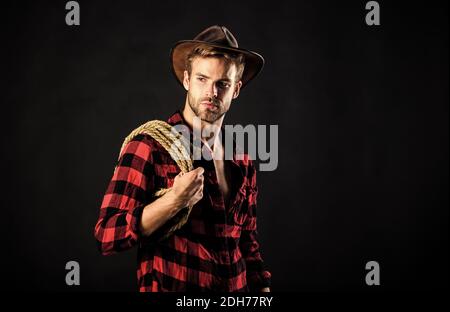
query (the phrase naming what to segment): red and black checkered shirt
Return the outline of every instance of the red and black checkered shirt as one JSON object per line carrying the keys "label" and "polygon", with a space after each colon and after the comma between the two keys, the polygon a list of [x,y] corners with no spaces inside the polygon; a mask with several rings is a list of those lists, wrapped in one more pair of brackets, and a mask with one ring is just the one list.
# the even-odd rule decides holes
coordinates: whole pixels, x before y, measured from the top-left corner
{"label": "red and black checkered shirt", "polygon": [[[213,160],[194,160],[194,169],[200,166],[205,169],[203,198],[193,207],[187,223],[172,235],[162,241],[157,238],[163,227],[148,237],[140,234],[139,229],[140,220],[143,208],[154,200],[153,195],[157,189],[171,187],[180,169],[164,148],[150,136],[140,134],[127,144],[123,151],[102,202],[98,221],[95,227],[95,236],[102,254],[107,255],[126,250],[138,244],[138,261],[137,276],[140,291],[207,291],[230,292],[257,291],[270,285],[271,274],[265,268],[261,255],[257,234],[256,204],[257,200],[256,170],[252,162],[245,153],[243,157],[236,157],[236,147],[234,142],[233,152],[233,160],[225,160],[231,171],[231,187],[230,204],[226,207],[217,179]],[[181,114],[178,110],[167,122],[172,125],[185,123]]]}

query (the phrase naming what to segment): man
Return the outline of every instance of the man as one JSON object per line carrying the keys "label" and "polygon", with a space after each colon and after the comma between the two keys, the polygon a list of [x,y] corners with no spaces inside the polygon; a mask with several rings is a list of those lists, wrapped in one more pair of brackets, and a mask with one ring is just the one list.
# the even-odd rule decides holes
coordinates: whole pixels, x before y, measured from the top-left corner
{"label": "man", "polygon": [[[195,119],[200,120],[202,149],[211,155],[192,161],[195,169],[183,175],[169,154],[158,142],[148,135],[138,135],[126,144],[103,200],[98,221],[95,227],[95,235],[101,252],[106,255],[125,250],[138,244],[138,282],[140,291],[218,291],[222,292],[269,291],[271,274],[265,268],[257,240],[256,203],[257,191],[255,166],[246,154],[238,154],[233,142],[233,157],[229,160],[225,155],[223,120],[233,99],[237,98],[241,89],[261,71],[264,61],[260,54],[239,48],[235,38],[227,28],[213,25],[202,32],[193,40],[180,41],[174,47],[171,54],[172,68],[176,78],[187,91],[184,108],[170,117],[168,123],[173,126],[186,125],[194,137]],[[192,207],[187,223],[169,236],[161,240],[161,231],[184,207]],[[166,194],[156,199],[151,195],[161,188],[172,188]]]}

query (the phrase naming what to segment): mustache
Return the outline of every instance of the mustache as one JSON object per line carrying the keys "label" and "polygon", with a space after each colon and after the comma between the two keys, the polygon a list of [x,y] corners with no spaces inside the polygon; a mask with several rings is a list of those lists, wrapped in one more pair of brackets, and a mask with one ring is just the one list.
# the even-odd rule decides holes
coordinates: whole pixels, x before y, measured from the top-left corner
{"label": "mustache", "polygon": [[216,106],[220,106],[221,102],[219,99],[211,97],[205,97],[200,100],[200,104],[202,102],[207,102],[211,103]]}

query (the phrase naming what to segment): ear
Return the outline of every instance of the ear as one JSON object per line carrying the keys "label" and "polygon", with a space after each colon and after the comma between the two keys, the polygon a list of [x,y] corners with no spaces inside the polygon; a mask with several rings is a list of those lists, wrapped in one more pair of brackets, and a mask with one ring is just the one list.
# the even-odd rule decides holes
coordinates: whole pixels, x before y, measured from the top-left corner
{"label": "ear", "polygon": [[183,85],[187,92],[189,89],[189,75],[187,71],[185,69],[184,74],[183,81]]}
{"label": "ear", "polygon": [[235,99],[239,96],[241,85],[242,87],[242,82],[241,80],[237,82],[235,86],[235,89],[233,95],[233,99]]}

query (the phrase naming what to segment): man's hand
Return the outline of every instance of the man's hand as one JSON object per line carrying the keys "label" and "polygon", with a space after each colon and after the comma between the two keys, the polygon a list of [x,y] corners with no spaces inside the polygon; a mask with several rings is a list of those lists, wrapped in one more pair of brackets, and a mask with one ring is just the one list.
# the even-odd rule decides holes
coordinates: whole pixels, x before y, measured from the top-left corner
{"label": "man's hand", "polygon": [[181,173],[175,177],[174,183],[171,190],[145,207],[142,214],[140,225],[140,231],[144,236],[148,236],[174,216],[182,209],[188,206],[191,207],[199,201],[203,196],[203,185],[204,179],[203,175],[204,169],[200,167],[185,174]]}
{"label": "man's hand", "polygon": [[180,209],[188,206],[191,207],[199,201],[203,196],[204,175],[203,177],[204,170],[201,166],[189,172],[184,174],[182,172],[175,177],[173,185],[171,191],[174,201],[179,205]]}
{"label": "man's hand", "polygon": [[264,287],[266,288],[262,288],[261,291],[262,292],[270,292],[270,288],[268,287]]}

